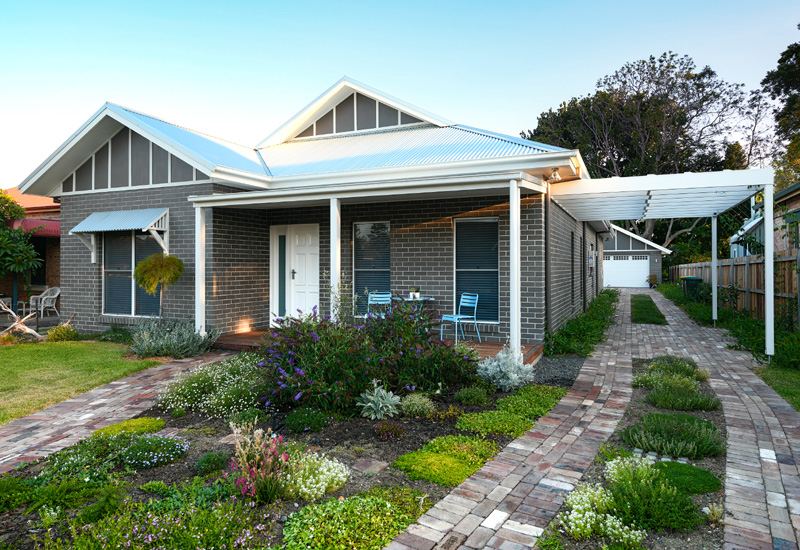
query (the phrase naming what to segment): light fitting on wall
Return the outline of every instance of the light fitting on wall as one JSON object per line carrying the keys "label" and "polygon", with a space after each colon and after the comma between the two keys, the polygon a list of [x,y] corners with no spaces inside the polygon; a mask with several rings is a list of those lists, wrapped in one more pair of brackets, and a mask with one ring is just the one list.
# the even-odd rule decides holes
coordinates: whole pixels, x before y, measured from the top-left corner
{"label": "light fitting on wall", "polygon": [[551,174],[547,180],[550,183],[557,182],[561,181],[561,177],[559,173],[557,168],[553,168]]}

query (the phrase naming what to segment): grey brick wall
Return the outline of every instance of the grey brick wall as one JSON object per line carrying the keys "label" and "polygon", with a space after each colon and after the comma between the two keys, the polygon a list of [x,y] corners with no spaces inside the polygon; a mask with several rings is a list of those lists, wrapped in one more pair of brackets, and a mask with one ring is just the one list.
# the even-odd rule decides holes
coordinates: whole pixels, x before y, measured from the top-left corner
{"label": "grey brick wall", "polygon": [[169,288],[164,295],[162,315],[167,318],[194,319],[194,208],[187,200],[189,195],[231,192],[230,188],[214,184],[196,184],[183,186],[170,186],[148,189],[136,189],[63,196],[61,206],[61,259],[62,317],[67,318],[74,317],[74,323],[80,331],[102,331],[111,323],[129,324],[137,321],[131,318],[105,317],[101,314],[101,297],[102,239],[99,239],[97,264],[90,263],[90,252],[76,236],[69,235],[69,231],[92,212],[145,208],[166,207],[170,209],[170,251],[184,262],[185,272],[178,282]]}
{"label": "grey brick wall", "polygon": [[[548,242],[550,249],[550,314],[551,330],[556,330],[567,321],[584,310],[584,293],[587,306],[602,287],[602,275],[595,270],[602,270],[602,241],[596,238],[596,232],[586,223],[584,239],[584,223],[578,221],[556,203],[552,201],[550,210],[551,220],[551,231]],[[594,269],[590,270],[588,264],[589,244],[595,244],[598,260]]]}

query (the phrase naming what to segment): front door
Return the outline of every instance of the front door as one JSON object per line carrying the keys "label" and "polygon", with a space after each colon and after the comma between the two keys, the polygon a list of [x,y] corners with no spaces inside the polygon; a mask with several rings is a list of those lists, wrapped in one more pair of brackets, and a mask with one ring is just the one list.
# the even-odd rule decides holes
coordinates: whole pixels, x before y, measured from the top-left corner
{"label": "front door", "polygon": [[299,310],[303,315],[311,312],[313,308],[319,306],[319,224],[288,225],[286,233],[288,246],[287,255],[287,287],[286,314],[291,315],[297,315]]}

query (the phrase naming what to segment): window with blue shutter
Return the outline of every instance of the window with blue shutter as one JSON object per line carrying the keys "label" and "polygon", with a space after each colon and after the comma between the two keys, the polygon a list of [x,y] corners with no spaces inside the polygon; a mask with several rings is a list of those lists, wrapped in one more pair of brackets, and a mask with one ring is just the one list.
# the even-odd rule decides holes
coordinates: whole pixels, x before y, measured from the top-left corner
{"label": "window with blue shutter", "polygon": [[499,321],[499,279],[498,256],[498,221],[494,218],[471,218],[469,219],[457,219],[455,225],[455,285],[456,291],[454,308],[456,313],[461,294],[465,292],[479,294],[477,317],[479,321]]}
{"label": "window with blue shutter", "polygon": [[356,313],[365,314],[367,307],[367,297],[369,292],[391,292],[389,222],[368,222],[366,223],[355,223],[353,233],[354,274],[353,279],[353,290]]}
{"label": "window with blue shutter", "polygon": [[161,252],[161,248],[151,236],[129,232],[110,232],[103,235],[103,276],[104,314],[119,315],[156,316],[160,315],[160,287],[153,297],[136,285],[133,276],[135,264],[152,254]]}

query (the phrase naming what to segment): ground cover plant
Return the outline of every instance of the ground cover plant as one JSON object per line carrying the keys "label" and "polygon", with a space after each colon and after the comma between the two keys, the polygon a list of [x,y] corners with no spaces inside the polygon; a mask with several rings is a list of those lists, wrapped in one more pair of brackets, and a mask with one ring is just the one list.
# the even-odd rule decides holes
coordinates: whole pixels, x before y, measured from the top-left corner
{"label": "ground cover plant", "polygon": [[407,473],[411,479],[425,479],[444,486],[455,487],[476,471],[491,457],[499,451],[496,442],[480,438],[465,436],[444,436],[431,440],[418,450],[400,456],[394,463],[395,467]]}
{"label": "ground cover plant", "polygon": [[641,324],[646,324],[667,325],[666,319],[651,297],[645,294],[631,294],[630,298],[631,304],[631,319],[632,323]]}
{"label": "ground cover plant", "polygon": [[720,455],[725,451],[725,443],[718,429],[710,422],[685,413],[649,413],[642,418],[640,422],[625,429],[622,433],[622,438],[629,446],[647,451],[652,451],[665,456],[676,457],[699,458]]}
{"label": "ground cover plant", "polygon": [[707,411],[718,410],[721,406],[720,400],[709,392],[701,390],[699,382],[707,380],[708,372],[698,368],[694,362],[688,359],[673,357],[658,357],[650,361],[645,372],[637,375],[633,382],[634,387],[649,388],[646,398],[647,402],[656,407],[663,409],[685,411]]}
{"label": "ground cover plant", "polygon": [[546,334],[544,353],[548,355],[576,354],[583,356],[587,356],[591,354],[597,344],[603,340],[606,329],[613,323],[615,310],[619,292],[612,289],[607,289],[600,292],[587,308],[585,312],[568,321],[559,329],[555,332]]}
{"label": "ground cover plant", "polygon": [[0,346],[0,362],[4,373],[0,381],[0,423],[21,417],[99,386],[158,364],[153,360],[132,360],[126,357],[127,349],[121,345],[103,342],[67,341],[63,342],[46,342]]}

